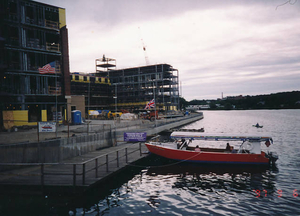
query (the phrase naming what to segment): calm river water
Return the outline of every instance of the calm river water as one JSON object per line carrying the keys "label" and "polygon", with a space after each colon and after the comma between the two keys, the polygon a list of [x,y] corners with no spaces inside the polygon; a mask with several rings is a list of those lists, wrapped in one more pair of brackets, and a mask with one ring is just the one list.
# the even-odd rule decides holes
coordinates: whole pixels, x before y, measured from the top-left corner
{"label": "calm river water", "polygon": [[[185,128],[204,128],[205,132],[212,133],[256,134],[267,134],[273,137],[274,143],[267,149],[277,153],[279,157],[275,167],[260,167],[256,168],[213,165],[202,165],[180,164],[164,160],[158,157],[152,156],[138,165],[130,167],[109,183],[90,192],[80,197],[66,197],[62,195],[54,197],[22,196],[1,198],[0,209],[0,215],[129,215],[250,215],[300,215],[300,131],[300,110],[252,110],[250,111],[203,111],[204,119],[184,127]],[[263,124],[263,128],[252,127],[255,123]]]}

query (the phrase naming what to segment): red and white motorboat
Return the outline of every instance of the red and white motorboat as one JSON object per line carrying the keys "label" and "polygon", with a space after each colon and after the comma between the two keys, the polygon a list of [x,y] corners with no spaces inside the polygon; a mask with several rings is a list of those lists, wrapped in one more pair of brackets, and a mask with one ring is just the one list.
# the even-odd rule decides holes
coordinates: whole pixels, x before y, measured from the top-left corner
{"label": "red and white motorboat", "polygon": [[[261,151],[261,142],[265,142],[267,148],[273,142],[272,138],[268,136],[248,136],[250,135],[242,136],[241,135],[235,136],[222,134],[218,135],[215,135],[198,132],[189,132],[176,131],[169,136],[176,142],[149,142],[145,143],[146,146],[151,153],[170,159],[181,161],[201,163],[213,163],[236,164],[265,164],[274,163],[278,158],[277,154],[266,152]],[[224,148],[208,147],[204,147],[201,145],[201,141],[226,141],[223,143],[236,141],[241,142],[236,150],[230,151]],[[200,148],[200,152],[194,151],[197,144]]]}

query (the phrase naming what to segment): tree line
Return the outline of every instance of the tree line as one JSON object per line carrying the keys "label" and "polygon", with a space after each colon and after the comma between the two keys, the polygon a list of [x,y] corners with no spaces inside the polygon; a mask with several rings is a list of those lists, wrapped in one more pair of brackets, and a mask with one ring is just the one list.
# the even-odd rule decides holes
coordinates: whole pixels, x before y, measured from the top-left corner
{"label": "tree line", "polygon": [[182,109],[186,109],[189,105],[209,105],[209,110],[229,110],[236,109],[240,110],[255,109],[300,109],[300,91],[294,91],[290,92],[283,92],[270,94],[266,95],[246,96],[230,96],[222,99],[212,100],[197,100],[195,99],[187,102],[184,98],[180,98],[180,105]]}

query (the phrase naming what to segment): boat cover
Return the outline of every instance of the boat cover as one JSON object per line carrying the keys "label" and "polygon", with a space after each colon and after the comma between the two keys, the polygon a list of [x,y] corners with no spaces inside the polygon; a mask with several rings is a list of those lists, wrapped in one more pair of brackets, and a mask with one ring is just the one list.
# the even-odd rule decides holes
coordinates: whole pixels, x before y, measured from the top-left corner
{"label": "boat cover", "polygon": [[202,140],[217,140],[215,141],[222,140],[233,140],[250,141],[254,141],[258,142],[265,141],[269,141],[273,142],[272,138],[269,136],[248,135],[236,135],[218,134],[211,134],[200,132],[187,132],[178,131],[171,133],[170,138],[175,139],[183,139]]}

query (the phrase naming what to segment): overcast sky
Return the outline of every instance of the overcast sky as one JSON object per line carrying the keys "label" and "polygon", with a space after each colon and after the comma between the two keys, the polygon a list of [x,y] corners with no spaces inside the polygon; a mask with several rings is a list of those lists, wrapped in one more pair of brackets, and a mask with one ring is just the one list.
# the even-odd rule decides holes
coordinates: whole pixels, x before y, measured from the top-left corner
{"label": "overcast sky", "polygon": [[[189,101],[193,99],[215,99],[220,98],[223,92],[224,97],[228,96],[268,94],[287,91],[300,90],[300,1],[272,0],[242,0],[238,1],[224,0],[127,0],[39,0],[41,2],[60,7],[65,8],[69,38],[70,72],[95,72],[95,59],[101,58],[105,53],[106,57],[117,59],[117,69],[141,66],[146,65],[145,55],[151,64],[167,63],[179,70],[179,79],[181,83],[182,96]],[[146,54],[143,50],[143,41],[146,47]]]}

